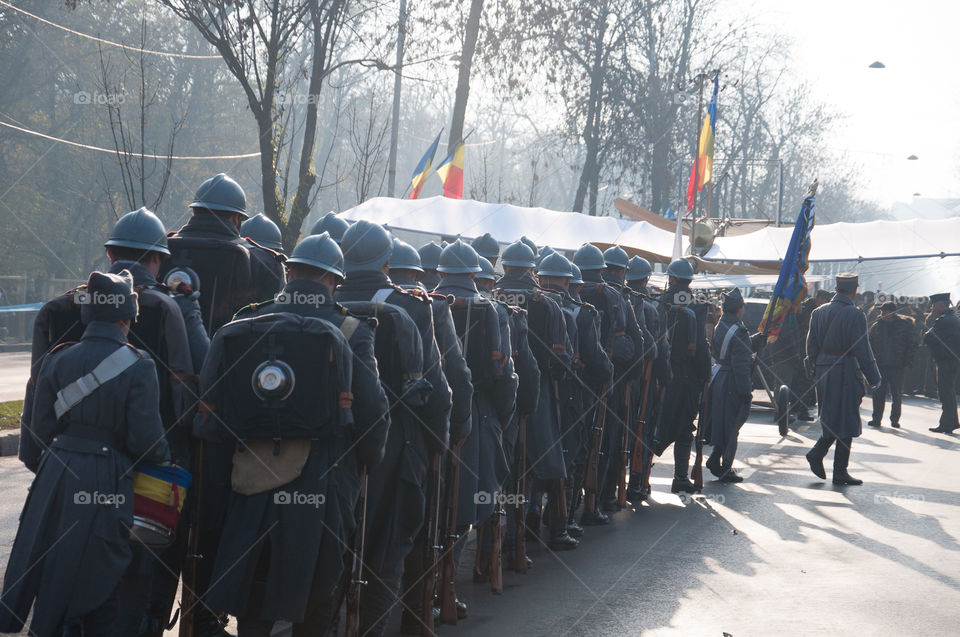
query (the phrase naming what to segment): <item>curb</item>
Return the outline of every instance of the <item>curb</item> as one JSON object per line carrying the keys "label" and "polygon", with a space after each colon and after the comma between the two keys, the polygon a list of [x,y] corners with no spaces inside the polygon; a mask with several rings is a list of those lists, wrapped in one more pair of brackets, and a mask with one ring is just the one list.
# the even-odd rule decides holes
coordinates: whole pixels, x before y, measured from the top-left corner
{"label": "curb", "polygon": [[0,353],[11,352],[27,352],[31,351],[32,345],[29,343],[15,343],[11,344],[0,344]]}
{"label": "curb", "polygon": [[16,431],[7,433],[0,434],[0,457],[9,456],[14,456],[18,455],[19,444],[20,440],[20,435],[19,431]]}

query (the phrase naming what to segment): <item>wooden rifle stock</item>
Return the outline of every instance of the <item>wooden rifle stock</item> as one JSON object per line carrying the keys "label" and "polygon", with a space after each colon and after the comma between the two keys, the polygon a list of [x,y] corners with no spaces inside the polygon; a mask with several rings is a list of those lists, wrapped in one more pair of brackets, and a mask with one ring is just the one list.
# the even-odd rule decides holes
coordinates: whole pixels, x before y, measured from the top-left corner
{"label": "wooden rifle stock", "polygon": [[421,622],[420,633],[421,637],[431,637],[434,633],[434,617],[433,613],[439,545],[439,526],[441,471],[441,453],[434,453],[432,459],[428,485],[427,518],[427,531],[424,543],[424,571],[421,607]]}
{"label": "wooden rifle stock", "polygon": [[703,436],[705,415],[707,410],[709,382],[704,382],[703,386],[697,425],[695,442],[696,448],[696,458],[692,472],[692,476],[695,487],[698,489],[703,489],[703,449],[704,443]]}
{"label": "wooden rifle stock", "polygon": [[638,416],[638,426],[631,456],[630,464],[631,480],[633,480],[632,474],[635,472],[639,473],[641,465],[643,438],[644,429],[646,424],[645,420],[652,375],[652,361],[647,361],[644,377],[644,384],[640,409]]}
{"label": "wooden rifle stock", "polygon": [[356,531],[350,580],[346,595],[346,608],[344,637],[358,637],[360,622],[360,597],[361,589],[367,582],[363,580],[363,561],[367,507],[368,475],[364,467],[361,471],[362,484],[360,508],[361,514],[360,523]]}
{"label": "wooden rifle stock", "polygon": [[460,465],[459,454],[462,443],[458,443],[449,450],[446,481],[447,495],[447,503],[445,533],[445,542],[440,567],[441,572],[439,593],[440,601],[440,623],[455,625],[457,621],[456,596],[455,586],[456,566],[454,555],[454,546],[459,537],[457,533],[457,515]]}
{"label": "wooden rifle stock", "polygon": [[629,443],[630,427],[630,416],[632,380],[627,380],[625,384],[624,399],[627,417],[623,423],[623,431],[621,443],[621,450],[618,469],[618,485],[617,506],[623,509],[626,505],[626,479],[627,467],[631,451]]}
{"label": "wooden rifle stock", "polygon": [[[502,503],[502,498],[498,498],[495,504],[495,510],[490,524],[491,542],[490,567],[490,587],[492,593],[499,595],[503,593],[502,561],[501,557],[502,545],[501,527],[502,518],[505,513]],[[477,550],[479,554],[482,547],[478,545]]]}
{"label": "wooden rifle stock", "polygon": [[607,408],[607,386],[601,388],[600,398],[592,429],[591,444],[586,463],[583,480],[583,489],[585,494],[584,505],[586,511],[594,511],[596,507],[596,499],[599,481],[598,477],[599,457],[602,436]]}
{"label": "wooden rifle stock", "polygon": [[514,543],[513,570],[522,574],[527,574],[527,558],[525,541],[526,537],[524,504],[523,499],[526,493],[525,489],[526,459],[526,424],[527,416],[523,415],[518,418],[518,436],[515,451],[514,469],[515,473],[517,500],[515,507],[515,514],[514,526],[515,534]]}
{"label": "wooden rifle stock", "polygon": [[193,475],[193,490],[190,509],[190,526],[188,538],[188,552],[183,566],[179,626],[179,637],[194,637],[194,631],[196,616],[196,607],[199,601],[196,594],[197,578],[197,560],[204,558],[199,553],[200,523],[199,518],[199,502],[203,486],[203,451],[204,447],[202,439],[196,439],[193,446],[193,454],[191,458],[191,471]]}

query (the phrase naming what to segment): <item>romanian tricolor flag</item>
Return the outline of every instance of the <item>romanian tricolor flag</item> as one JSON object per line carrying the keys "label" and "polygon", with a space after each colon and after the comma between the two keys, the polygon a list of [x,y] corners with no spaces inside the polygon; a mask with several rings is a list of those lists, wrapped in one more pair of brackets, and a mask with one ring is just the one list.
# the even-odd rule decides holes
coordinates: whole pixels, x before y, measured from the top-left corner
{"label": "romanian tricolor flag", "polygon": [[714,152],[714,141],[719,83],[719,73],[714,77],[714,85],[712,97],[702,126],[699,140],[698,157],[691,168],[691,172],[687,192],[687,212],[691,209],[694,203],[695,193],[701,191],[705,185],[712,180],[712,168]]}
{"label": "romanian tricolor flag", "polygon": [[775,342],[778,338],[781,327],[794,308],[799,306],[807,291],[804,275],[809,265],[808,257],[811,245],[811,233],[815,221],[814,208],[816,189],[816,182],[804,200],[785,256],[783,261],[774,293],[767,306],[757,330],[767,335],[768,342]]}
{"label": "romanian tricolor flag", "polygon": [[453,151],[443,162],[437,169],[437,173],[443,182],[443,196],[450,198],[462,199],[463,191],[463,175],[465,156],[465,145],[462,140],[456,146]]}
{"label": "romanian tricolor flag", "polygon": [[433,159],[437,149],[442,131],[436,136],[436,138],[415,168],[411,185],[410,199],[417,199],[429,174]]}

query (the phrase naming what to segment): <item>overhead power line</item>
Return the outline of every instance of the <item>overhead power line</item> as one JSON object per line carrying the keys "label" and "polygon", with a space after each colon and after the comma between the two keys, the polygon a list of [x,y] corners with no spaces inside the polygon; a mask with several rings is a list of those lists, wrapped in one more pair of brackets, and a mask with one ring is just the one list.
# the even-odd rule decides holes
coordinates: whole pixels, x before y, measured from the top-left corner
{"label": "overhead power line", "polygon": [[[121,154],[154,159],[167,160],[168,156],[160,155],[119,152],[114,149],[109,149],[80,143],[55,137],[1,121],[0,126],[8,128],[31,135],[79,148],[106,153],[114,155]],[[252,158],[260,156],[259,151],[254,153],[212,156],[183,156],[177,155],[169,156],[169,159],[176,160],[226,160]]]}
{"label": "overhead power line", "polygon": [[134,52],[160,56],[188,59],[220,59],[220,55],[196,55],[158,51],[139,48],[89,35],[58,24],[26,11],[9,3],[4,0],[0,0],[0,5],[4,6],[49,26],[56,28],[71,34],[103,44]]}

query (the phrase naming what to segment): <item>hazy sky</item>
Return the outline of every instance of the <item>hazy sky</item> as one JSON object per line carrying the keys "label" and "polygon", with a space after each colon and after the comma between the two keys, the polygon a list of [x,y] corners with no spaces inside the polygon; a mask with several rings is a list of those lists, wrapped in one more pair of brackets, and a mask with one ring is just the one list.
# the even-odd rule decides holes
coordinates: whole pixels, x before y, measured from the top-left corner
{"label": "hazy sky", "polygon": [[[788,35],[792,40],[790,73],[811,83],[817,98],[834,105],[847,117],[829,135],[829,147],[862,168],[862,196],[888,206],[895,201],[909,201],[915,192],[925,197],[960,197],[960,4],[959,0],[738,0],[756,25]],[[886,69],[867,68],[874,61],[884,62]],[[912,154],[920,157],[916,162],[905,159]]]}

